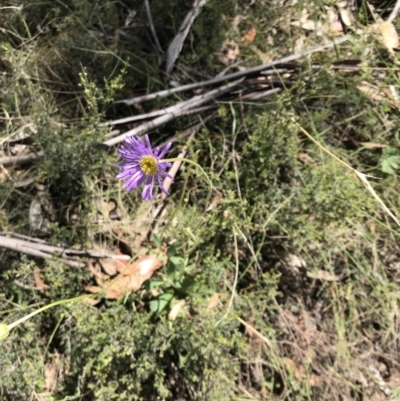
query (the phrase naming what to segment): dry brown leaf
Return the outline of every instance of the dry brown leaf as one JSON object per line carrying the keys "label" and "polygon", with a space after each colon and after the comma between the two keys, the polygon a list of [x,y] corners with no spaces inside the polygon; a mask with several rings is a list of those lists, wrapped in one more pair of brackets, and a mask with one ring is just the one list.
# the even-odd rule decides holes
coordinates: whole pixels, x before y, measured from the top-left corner
{"label": "dry brown leaf", "polygon": [[348,7],[344,7],[346,8],[340,8],[339,11],[341,19],[346,26],[351,26],[355,20],[355,18],[351,11]]}
{"label": "dry brown leaf", "polygon": [[398,109],[398,102],[396,98],[396,94],[395,94],[388,88],[382,88],[374,86],[366,81],[362,81],[360,85],[356,87],[367,96],[374,100],[379,101],[385,101],[392,107]]}
{"label": "dry brown leaf", "polygon": [[251,28],[243,37],[242,40],[248,42],[248,43],[252,43],[254,40],[257,33],[256,29],[255,28]]}
{"label": "dry brown leaf", "polygon": [[315,162],[307,153],[303,152],[299,152],[298,155],[298,159],[302,162],[306,164],[315,163]]}
{"label": "dry brown leaf", "polygon": [[46,363],[44,371],[44,382],[46,391],[51,393],[55,390],[59,373],[59,356],[56,352],[55,356],[52,357],[50,361]]}
{"label": "dry brown leaf", "polygon": [[385,144],[384,144],[369,142],[360,142],[359,144],[366,148],[370,149],[381,148],[385,148],[389,146]]}
{"label": "dry brown leaf", "polygon": [[116,274],[117,272],[117,263],[119,263],[117,260],[109,258],[107,258],[100,261],[99,262],[99,263],[104,271],[107,275],[112,276]]}
{"label": "dry brown leaf", "polygon": [[385,99],[386,97],[384,94],[384,92],[373,86],[365,81],[364,81],[356,87],[359,89],[359,90],[369,97],[374,100],[381,101]]}
{"label": "dry brown leaf", "polygon": [[219,293],[216,293],[212,295],[208,301],[207,308],[208,309],[210,310],[215,308],[219,303]]}
{"label": "dry brown leaf", "polygon": [[305,20],[295,21],[290,24],[293,26],[300,27],[305,30],[312,31],[313,31],[316,29],[316,25],[315,21],[306,19],[308,20]]}
{"label": "dry brown leaf", "polygon": [[112,279],[108,276],[103,274],[99,271],[90,263],[88,265],[89,270],[94,274],[97,286],[89,286],[85,287],[86,291],[93,293],[105,292],[104,298],[109,299],[122,299],[127,293],[139,290],[143,283],[152,277],[155,271],[162,267],[163,262],[158,259],[156,255],[152,254],[141,257],[129,265],[126,261],[122,261],[116,265],[118,273],[120,273],[116,278]]}
{"label": "dry brown leaf", "polygon": [[336,20],[330,23],[330,29],[331,33],[335,36],[339,36],[343,34],[344,30],[342,24],[339,20]]}
{"label": "dry brown leaf", "polygon": [[[102,288],[99,286],[85,286],[85,290],[91,293],[97,293],[102,291]],[[89,298],[85,298],[85,300],[91,299]],[[91,303],[90,301],[89,303]]]}
{"label": "dry brown leaf", "polygon": [[232,40],[226,40],[222,45],[221,50],[215,54],[217,58],[223,65],[228,66],[236,62],[239,56],[240,52],[239,45]]}
{"label": "dry brown leaf", "polygon": [[183,307],[185,306],[186,302],[185,300],[180,300],[174,302],[172,307],[168,315],[168,319],[173,321],[174,320],[176,319],[180,312]]}
{"label": "dry brown leaf", "polygon": [[214,209],[220,204],[222,197],[220,192],[217,192],[213,199],[211,203],[206,210],[206,212],[212,211]]}
{"label": "dry brown leaf", "polygon": [[382,43],[387,49],[392,55],[393,53],[393,49],[398,47],[399,43],[399,37],[396,29],[392,22],[388,21],[384,21],[377,24],[378,25],[378,29],[381,35],[381,39]]}
{"label": "dry brown leaf", "polygon": [[55,390],[55,388],[57,380],[58,371],[56,363],[54,361],[47,363],[45,366],[45,373],[44,371],[45,379],[45,385],[46,391],[51,392]]}
{"label": "dry brown leaf", "polygon": [[154,254],[149,254],[151,255],[146,255],[137,259],[131,263],[127,263],[125,267],[118,267],[118,271],[122,273],[123,275],[127,275],[138,274],[142,276],[147,276],[151,277],[152,274],[162,266],[162,261]]}
{"label": "dry brown leaf", "polygon": [[307,277],[314,279],[317,279],[323,281],[327,281],[331,282],[336,281],[340,281],[341,279],[341,277],[330,273],[326,271],[322,270],[316,270],[318,271],[308,272],[307,273]]}
{"label": "dry brown leaf", "polygon": [[45,283],[41,277],[40,271],[38,267],[35,267],[33,274],[33,278],[34,280],[35,286],[39,291],[43,292],[50,287],[46,284]]}
{"label": "dry brown leaf", "polygon": [[101,302],[101,299],[91,298],[87,297],[89,298],[84,298],[82,301],[88,305],[90,306],[94,306]]}

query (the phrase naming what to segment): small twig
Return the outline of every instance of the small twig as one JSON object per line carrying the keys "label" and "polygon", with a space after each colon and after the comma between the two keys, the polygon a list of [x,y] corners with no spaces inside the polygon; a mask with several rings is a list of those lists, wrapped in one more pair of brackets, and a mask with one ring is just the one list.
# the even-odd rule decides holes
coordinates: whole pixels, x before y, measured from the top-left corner
{"label": "small twig", "polygon": [[27,285],[18,280],[14,280],[14,283],[19,287],[23,289],[35,291],[40,291],[41,289],[37,287],[33,286]]}
{"label": "small twig", "polygon": [[[113,130],[111,131],[105,135],[105,138],[110,138],[115,136],[119,134],[120,134],[120,130]],[[100,126],[105,125],[107,124],[100,124]]]}
{"label": "small twig", "polygon": [[262,99],[276,93],[278,93],[282,91],[282,88],[273,88],[275,89],[265,90],[267,91],[252,92],[241,96],[241,100],[247,100],[245,99],[253,100],[257,100]]}
{"label": "small twig", "polygon": [[5,167],[13,166],[18,165],[29,163],[38,159],[44,156],[44,152],[40,150],[40,152],[19,156],[10,156],[0,157],[0,164],[1,164]]}
{"label": "small twig", "polygon": [[397,0],[395,5],[392,11],[387,20],[389,22],[393,22],[396,18],[400,10],[400,0]]}
{"label": "small twig", "polygon": [[[210,80],[184,85],[173,88],[168,89],[142,96],[129,99],[121,100],[115,102],[116,104],[123,103],[127,105],[131,105],[141,103],[145,101],[152,100],[156,98],[164,98],[168,96],[173,94],[187,91],[201,88],[218,84],[225,82],[230,79],[228,74],[224,77],[217,77]],[[266,76],[285,73],[290,70],[286,68],[275,69],[277,68],[264,71],[262,71],[262,75]]]}
{"label": "small twig", "polygon": [[1,235],[0,236],[0,247],[2,247],[42,258],[52,258],[57,255],[58,257],[62,258],[65,263],[73,267],[82,267],[85,265],[79,262],[66,259],[71,256],[83,256],[100,259],[99,258],[125,259],[126,255],[109,255],[90,250],[81,250],[69,249],[51,245],[41,242],[34,242],[36,239],[13,233],[9,233],[16,237],[20,236],[20,239],[16,238],[11,238]]}
{"label": "small twig", "polygon": [[148,0],[145,0],[145,4],[147,17],[149,22],[150,28],[155,44],[157,48],[160,53],[163,53],[162,49],[159,42],[155,29],[152,17],[152,15],[149,2]]}
{"label": "small twig", "polygon": [[299,59],[302,57],[334,47],[348,40],[350,38],[349,34],[342,37],[325,45],[319,46],[313,49],[281,58],[277,60],[241,71],[197,83],[185,85],[180,87],[168,89],[133,98],[116,101],[115,103],[123,103],[127,105],[131,105],[158,98],[163,98],[175,93],[186,91],[206,86],[213,85],[255,74],[271,68],[280,64],[290,63],[291,62]]}
{"label": "small twig", "polygon": [[[108,125],[115,125],[142,120],[148,119],[149,118],[156,117],[170,113],[176,114],[178,110],[181,110],[188,107],[192,103],[201,98],[200,96],[196,96],[191,99],[176,103],[175,105],[162,109],[156,110],[152,112],[142,114],[109,121],[104,123],[101,123],[100,126]],[[105,136],[108,137],[108,135]],[[114,136],[116,135],[111,135]]]}
{"label": "small twig", "polygon": [[0,232],[0,235],[5,236],[11,236],[17,238],[23,239],[29,241],[39,243],[46,244],[46,241],[38,238],[33,237],[29,237],[29,236],[17,233],[5,231],[6,232]]}
{"label": "small twig", "polygon": [[[3,237],[1,240],[0,246],[7,249],[26,254],[36,257],[47,259],[53,259],[54,257],[50,254],[41,251],[32,247],[27,246],[20,240]],[[81,268],[85,266],[85,264],[74,261],[63,259],[63,262],[68,265],[75,268]]]}

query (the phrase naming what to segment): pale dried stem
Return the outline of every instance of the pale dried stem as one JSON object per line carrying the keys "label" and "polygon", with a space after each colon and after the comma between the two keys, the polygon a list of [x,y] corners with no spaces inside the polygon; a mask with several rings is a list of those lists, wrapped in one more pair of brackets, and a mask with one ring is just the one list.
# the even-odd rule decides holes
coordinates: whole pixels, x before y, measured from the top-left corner
{"label": "pale dried stem", "polygon": [[396,18],[400,10],[400,0],[397,0],[395,5],[392,11],[387,20],[389,22],[393,22]]}

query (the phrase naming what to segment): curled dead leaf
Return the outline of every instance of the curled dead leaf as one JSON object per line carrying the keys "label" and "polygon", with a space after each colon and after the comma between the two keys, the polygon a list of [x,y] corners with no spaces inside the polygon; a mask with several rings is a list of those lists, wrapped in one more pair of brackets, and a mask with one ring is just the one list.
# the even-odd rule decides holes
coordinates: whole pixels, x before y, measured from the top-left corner
{"label": "curled dead leaf", "polygon": [[315,163],[315,162],[307,153],[303,152],[299,152],[298,155],[298,159],[302,162],[306,164]]}
{"label": "curled dead leaf", "polygon": [[314,279],[317,279],[323,281],[327,281],[331,282],[336,281],[340,281],[341,279],[341,277],[330,273],[324,270],[316,270],[318,271],[308,272],[307,273],[307,277]]}
{"label": "curled dead leaf", "polygon": [[342,7],[344,8],[339,8],[339,11],[341,19],[346,26],[350,26],[354,23],[355,19],[355,18],[351,11],[348,7]]}
{"label": "curled dead leaf", "polygon": [[186,302],[185,300],[180,300],[174,302],[172,307],[168,315],[168,319],[173,321],[174,320],[175,320],[181,311],[184,306],[185,306]]}
{"label": "curled dead leaf", "polygon": [[359,144],[364,147],[369,149],[384,148],[388,147],[388,145],[384,144],[369,142],[360,142]]}
{"label": "curled dead leaf", "polygon": [[382,45],[383,44],[392,55],[393,53],[393,49],[398,47],[399,43],[399,37],[396,29],[393,23],[389,21],[384,21],[377,24],[378,31],[380,32]]}
{"label": "curled dead leaf", "polygon": [[255,28],[251,28],[243,37],[242,40],[248,42],[248,43],[252,43],[254,40],[257,33],[256,29]]}
{"label": "curled dead leaf", "polygon": [[35,286],[39,291],[43,292],[50,287],[43,281],[43,280],[41,276],[40,271],[38,267],[35,267],[33,274],[33,278],[34,280]]}
{"label": "curled dead leaf", "polygon": [[207,308],[208,309],[210,310],[215,308],[219,303],[219,293],[216,293],[212,295],[208,301]]}
{"label": "curled dead leaf", "polygon": [[224,41],[220,50],[220,51],[215,54],[219,62],[221,62],[223,65],[228,66],[236,62],[239,56],[240,52],[239,45],[235,42],[232,40],[227,40],[225,41]]}
{"label": "curled dead leaf", "polygon": [[107,299],[121,299],[128,293],[138,291],[143,283],[152,277],[155,271],[162,267],[163,262],[158,259],[156,255],[152,254],[139,258],[130,264],[123,260],[122,262],[116,265],[119,275],[113,279],[97,270],[92,264],[88,263],[89,270],[94,274],[97,286],[89,286],[85,287],[86,291],[93,293],[98,293],[104,291],[104,297]]}

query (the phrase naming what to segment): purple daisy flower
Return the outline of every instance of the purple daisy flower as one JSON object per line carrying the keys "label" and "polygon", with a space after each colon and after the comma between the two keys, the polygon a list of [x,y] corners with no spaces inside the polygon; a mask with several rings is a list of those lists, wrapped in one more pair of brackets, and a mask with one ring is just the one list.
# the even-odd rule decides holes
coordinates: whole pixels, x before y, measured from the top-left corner
{"label": "purple daisy flower", "polygon": [[144,141],[140,138],[127,136],[125,142],[118,151],[119,155],[124,159],[120,164],[120,172],[116,177],[121,180],[126,180],[122,186],[129,191],[137,188],[145,181],[145,185],[142,194],[143,200],[151,200],[153,197],[153,192],[154,182],[156,179],[160,188],[165,194],[169,195],[168,191],[162,186],[162,179],[166,176],[173,180],[173,177],[164,170],[172,165],[168,162],[160,162],[160,160],[168,151],[171,146],[171,142],[166,145],[163,150],[158,147],[153,151],[147,134]]}

